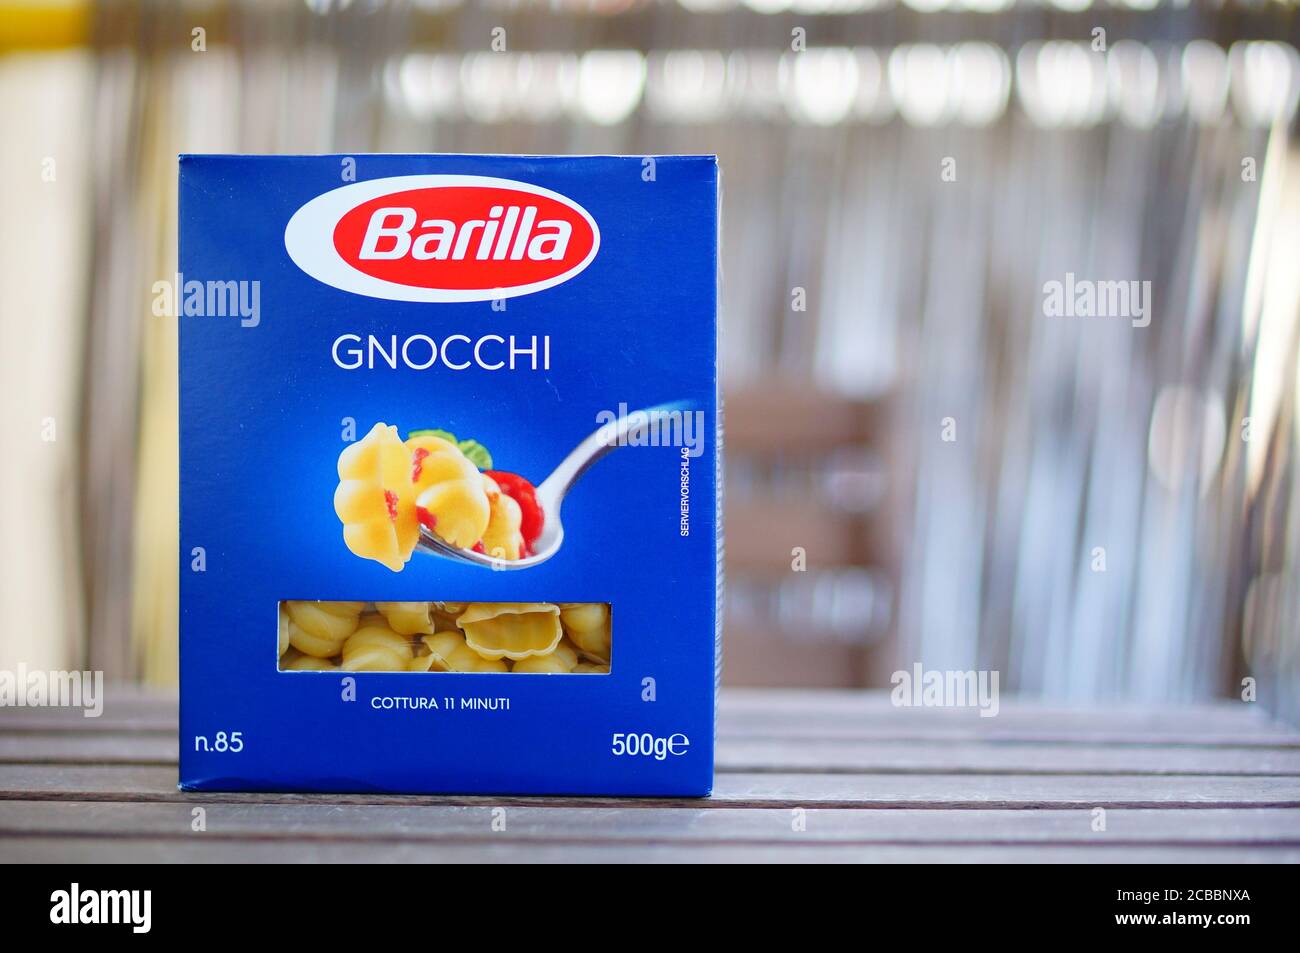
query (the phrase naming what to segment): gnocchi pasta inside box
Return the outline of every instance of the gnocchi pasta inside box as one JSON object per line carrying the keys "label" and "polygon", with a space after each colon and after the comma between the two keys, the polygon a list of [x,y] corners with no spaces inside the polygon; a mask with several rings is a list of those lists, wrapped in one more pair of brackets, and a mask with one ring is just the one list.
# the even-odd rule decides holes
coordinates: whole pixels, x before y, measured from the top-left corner
{"label": "gnocchi pasta inside box", "polygon": [[180,323],[181,639],[181,787],[196,790],[255,790],[704,795],[712,784],[720,581],[720,426],[716,364],[718,176],[713,156],[581,157],[410,155],[266,157],[190,155],[180,162],[179,272],[173,286]]}

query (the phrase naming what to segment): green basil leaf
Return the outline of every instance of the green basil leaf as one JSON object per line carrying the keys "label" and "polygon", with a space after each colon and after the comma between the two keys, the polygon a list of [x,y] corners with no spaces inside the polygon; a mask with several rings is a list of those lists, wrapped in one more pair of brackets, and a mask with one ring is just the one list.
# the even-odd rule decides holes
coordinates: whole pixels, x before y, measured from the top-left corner
{"label": "green basil leaf", "polygon": [[493,469],[493,462],[490,453],[483,445],[476,441],[467,439],[459,442],[459,448],[465,456],[481,470]]}

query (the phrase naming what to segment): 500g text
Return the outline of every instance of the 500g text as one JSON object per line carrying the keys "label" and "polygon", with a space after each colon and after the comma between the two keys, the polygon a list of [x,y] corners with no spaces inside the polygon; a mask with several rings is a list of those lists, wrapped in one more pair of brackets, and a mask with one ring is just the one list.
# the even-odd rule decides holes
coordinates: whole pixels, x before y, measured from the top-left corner
{"label": "500g text", "polygon": [[615,756],[650,757],[663,762],[669,755],[678,756],[685,754],[690,746],[689,737],[678,732],[668,736],[656,736],[650,733],[620,732],[612,735],[611,753]]}

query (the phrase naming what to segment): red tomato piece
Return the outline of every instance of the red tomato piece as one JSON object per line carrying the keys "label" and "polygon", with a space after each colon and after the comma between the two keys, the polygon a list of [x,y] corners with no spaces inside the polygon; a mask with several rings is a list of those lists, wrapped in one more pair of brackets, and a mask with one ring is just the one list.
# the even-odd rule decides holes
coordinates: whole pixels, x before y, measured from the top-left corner
{"label": "red tomato piece", "polygon": [[431,452],[427,449],[419,446],[412,455],[412,472],[411,479],[413,483],[418,482],[422,474],[423,461]]}
{"label": "red tomato piece", "polygon": [[529,549],[540,535],[544,526],[545,516],[537,500],[535,487],[527,480],[519,475],[503,471],[488,470],[484,472],[496,482],[504,493],[512,498],[519,505],[522,517],[520,531]]}

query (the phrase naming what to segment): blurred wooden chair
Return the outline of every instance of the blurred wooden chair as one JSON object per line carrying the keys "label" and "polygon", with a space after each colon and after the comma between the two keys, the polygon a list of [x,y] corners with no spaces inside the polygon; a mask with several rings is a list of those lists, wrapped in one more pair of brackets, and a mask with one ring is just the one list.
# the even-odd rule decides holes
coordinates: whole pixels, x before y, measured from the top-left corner
{"label": "blurred wooden chair", "polygon": [[[737,389],[727,394],[725,406],[727,606],[723,678],[725,684],[853,687],[869,681],[876,648],[892,629],[892,606],[897,576],[890,518],[895,509],[883,462],[888,415],[885,403],[820,393],[804,383]],[[866,597],[848,598],[848,605],[834,605],[844,585],[868,588]]]}

